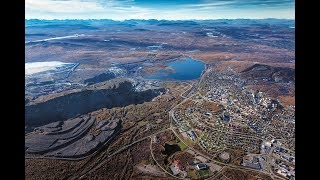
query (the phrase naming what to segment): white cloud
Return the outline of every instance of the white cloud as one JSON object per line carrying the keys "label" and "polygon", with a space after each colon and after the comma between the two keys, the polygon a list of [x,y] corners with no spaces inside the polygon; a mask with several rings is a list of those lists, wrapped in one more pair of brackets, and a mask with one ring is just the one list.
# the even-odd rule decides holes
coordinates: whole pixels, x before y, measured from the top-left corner
{"label": "white cloud", "polygon": [[251,10],[243,9],[236,9],[229,7],[230,3],[234,3],[234,1],[224,1],[212,2],[206,1],[201,4],[188,4],[181,5],[176,8],[163,8],[160,10],[155,8],[155,6],[148,7],[140,6],[132,0],[91,0],[93,1],[85,0],[25,0],[26,19],[30,19],[34,18],[41,19],[112,19],[116,20],[133,19],[164,19],[173,20],[182,19],[180,20],[189,19],[219,19],[224,18],[224,19],[247,18],[294,18],[294,8],[288,9],[278,9],[266,8],[262,10],[255,9]]}
{"label": "white cloud", "polygon": [[95,2],[93,1],[90,2],[77,0],[67,1],[62,1],[42,0],[26,0],[25,2],[26,14],[33,13],[33,11],[38,11],[56,13],[84,13],[96,11],[103,11],[104,9]]}
{"label": "white cloud", "polygon": [[217,2],[211,3],[213,2],[209,3],[196,4],[192,4],[186,5],[183,7],[189,7],[193,8],[202,7],[216,7],[229,5],[234,3],[227,1],[223,2]]}
{"label": "white cloud", "polygon": [[44,19],[92,19],[101,18],[121,20],[131,18],[140,18],[148,14],[153,11],[146,8],[142,8],[137,6],[123,6],[117,1],[107,1],[103,3],[99,2],[91,1],[83,1],[79,0],[63,1],[41,0],[26,0],[25,8],[26,14],[27,19],[35,18]]}

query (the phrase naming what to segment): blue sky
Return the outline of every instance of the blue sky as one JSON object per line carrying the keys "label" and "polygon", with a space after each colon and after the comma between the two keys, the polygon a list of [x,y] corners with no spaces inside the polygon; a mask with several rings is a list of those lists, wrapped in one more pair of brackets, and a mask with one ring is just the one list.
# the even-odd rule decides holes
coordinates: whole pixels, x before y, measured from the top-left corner
{"label": "blue sky", "polygon": [[111,19],[115,20],[136,19],[165,19],[169,20],[206,19],[229,19],[246,18],[250,19],[275,18],[294,19],[295,17],[294,0],[25,0],[25,18],[28,19]]}

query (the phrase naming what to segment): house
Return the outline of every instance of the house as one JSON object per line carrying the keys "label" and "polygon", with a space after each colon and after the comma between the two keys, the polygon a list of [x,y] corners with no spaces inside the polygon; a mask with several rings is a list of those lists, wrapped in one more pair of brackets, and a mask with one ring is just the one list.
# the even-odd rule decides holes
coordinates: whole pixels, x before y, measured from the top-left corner
{"label": "house", "polygon": [[204,163],[199,163],[201,164],[198,164],[195,166],[197,170],[199,170],[208,169],[208,165]]}
{"label": "house", "polygon": [[155,136],[153,138],[153,143],[158,143],[158,138],[159,137]]}
{"label": "house", "polygon": [[171,164],[170,168],[174,176],[175,175],[176,175],[183,171],[183,167],[178,160],[173,160],[175,161]]}
{"label": "house", "polygon": [[187,134],[193,142],[194,141],[195,141],[197,137],[197,136],[193,130],[191,130],[187,132]]}
{"label": "house", "polygon": [[243,159],[243,166],[249,167],[251,168],[260,170],[261,168],[261,166],[258,158],[254,156],[245,156]]}
{"label": "house", "polygon": [[180,163],[179,160],[174,160],[174,161],[173,165],[174,163],[176,167],[181,171],[183,171],[183,167]]}
{"label": "house", "polygon": [[228,112],[224,112],[222,118],[224,121],[229,122],[230,120],[230,113]]}

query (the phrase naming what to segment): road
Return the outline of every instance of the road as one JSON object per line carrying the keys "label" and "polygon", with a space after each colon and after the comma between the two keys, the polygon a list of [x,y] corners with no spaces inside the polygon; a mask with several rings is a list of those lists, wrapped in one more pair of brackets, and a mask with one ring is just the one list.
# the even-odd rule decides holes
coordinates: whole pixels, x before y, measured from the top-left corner
{"label": "road", "polygon": [[[190,149],[197,153],[198,154],[206,158],[207,159],[209,159],[217,164],[228,167],[229,168],[239,170],[252,171],[260,173],[263,173],[268,175],[274,179],[275,176],[277,179],[281,179],[285,180],[286,179],[279,176],[274,175],[272,172],[266,172],[249,168],[248,168],[244,166],[240,166],[229,164],[223,163],[215,160],[203,154],[197,150],[192,147],[191,147],[184,142],[179,136],[174,129],[175,128],[172,122],[172,119],[176,120],[174,116],[174,109],[185,102],[186,101],[190,99],[190,97],[185,97],[181,95],[187,91],[184,91],[180,96],[185,99],[183,100],[172,108],[171,109],[168,114],[169,115],[170,127],[169,129],[173,132],[176,137]],[[202,76],[198,84],[198,86],[201,82],[204,76],[205,72]],[[187,90],[189,90],[194,87],[191,87]],[[248,137],[255,137],[253,136],[245,136]],[[256,136],[255,138],[257,138]]]}
{"label": "road", "polygon": [[151,155],[153,159],[156,163],[164,172],[173,177],[176,179],[182,179],[184,178],[177,177],[170,173],[161,166],[157,161],[154,156],[152,148],[152,139],[151,137],[150,145],[150,149]]}
{"label": "road", "polygon": [[[190,99],[194,96],[188,97],[191,92],[193,88],[197,90],[202,81],[204,76],[208,71],[204,72],[199,81],[196,85],[185,82],[189,87],[178,96],[184,98],[172,107],[168,112],[168,116],[170,124],[170,127],[159,131],[134,141],[129,144],[125,145],[118,149],[114,152],[108,155],[108,151],[105,148],[106,143],[98,150],[91,155],[79,158],[67,158],[45,157],[26,157],[26,159],[31,158],[48,159],[52,159],[67,160],[76,161],[88,158],[90,158],[77,172],[72,178],[81,179],[86,177],[90,173],[95,171],[103,166],[105,161],[110,158],[124,151],[132,146],[149,138],[150,138],[150,147],[149,145],[151,155],[156,164],[167,174],[176,179],[183,179],[173,175],[160,165],[155,158],[153,152],[152,145],[153,137],[158,134],[169,130],[183,143],[187,146],[187,148],[192,150],[196,153],[206,158],[219,165],[224,166],[219,172],[226,167],[231,169],[247,171],[250,171],[267,174],[273,179],[277,178],[278,179],[286,179],[281,177],[274,174],[269,167],[269,172],[262,171],[249,168],[244,166],[240,166],[236,165],[223,163],[213,159],[202,153],[185,143],[183,139],[181,139],[175,129],[177,129],[172,121],[173,120],[177,121],[174,115],[174,109],[176,108],[185,102],[193,99]],[[254,136],[245,135],[240,133],[236,135],[247,137],[256,138],[261,139]],[[268,167],[271,163],[270,160],[272,155],[269,155],[268,159]],[[230,133],[224,131],[218,130],[224,133]],[[86,170],[88,166],[92,166],[90,168]]]}
{"label": "road", "polygon": [[106,153],[102,154],[102,157],[98,159],[100,160],[93,162],[96,164],[92,166],[93,167],[83,173],[79,172],[81,173],[80,178],[81,179],[85,177],[85,176],[91,172],[92,172],[98,169],[103,165],[106,160],[123,151],[136,144],[149,138],[150,138],[152,142],[152,137],[158,134],[170,130],[168,129],[164,129],[159,131],[158,131],[150,135],[139,139],[118,149],[118,150],[112,153],[113,154],[106,155]]}

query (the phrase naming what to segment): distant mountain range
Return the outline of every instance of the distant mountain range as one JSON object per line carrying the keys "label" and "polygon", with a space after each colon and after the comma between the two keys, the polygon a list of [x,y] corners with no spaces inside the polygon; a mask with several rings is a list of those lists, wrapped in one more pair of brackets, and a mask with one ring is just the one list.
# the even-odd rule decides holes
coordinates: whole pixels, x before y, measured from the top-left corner
{"label": "distant mountain range", "polygon": [[222,25],[233,25],[237,24],[239,25],[243,24],[248,25],[262,24],[269,25],[277,25],[290,26],[294,26],[296,20],[292,19],[279,19],[269,18],[267,19],[226,19],[204,20],[163,20],[151,19],[147,20],[139,19],[133,19],[129,20],[119,21],[108,19],[77,19],[59,20],[55,20],[33,19],[26,19],[25,21],[27,26],[39,25],[43,23],[47,24],[54,23],[55,25],[59,25],[56,23],[60,23],[64,25],[65,25],[66,22],[73,24],[78,24],[83,26],[88,24],[88,28],[93,23],[102,23],[119,25],[130,24],[132,25],[141,23],[161,25],[176,25],[180,24],[187,25],[195,25],[203,23],[212,23]]}

